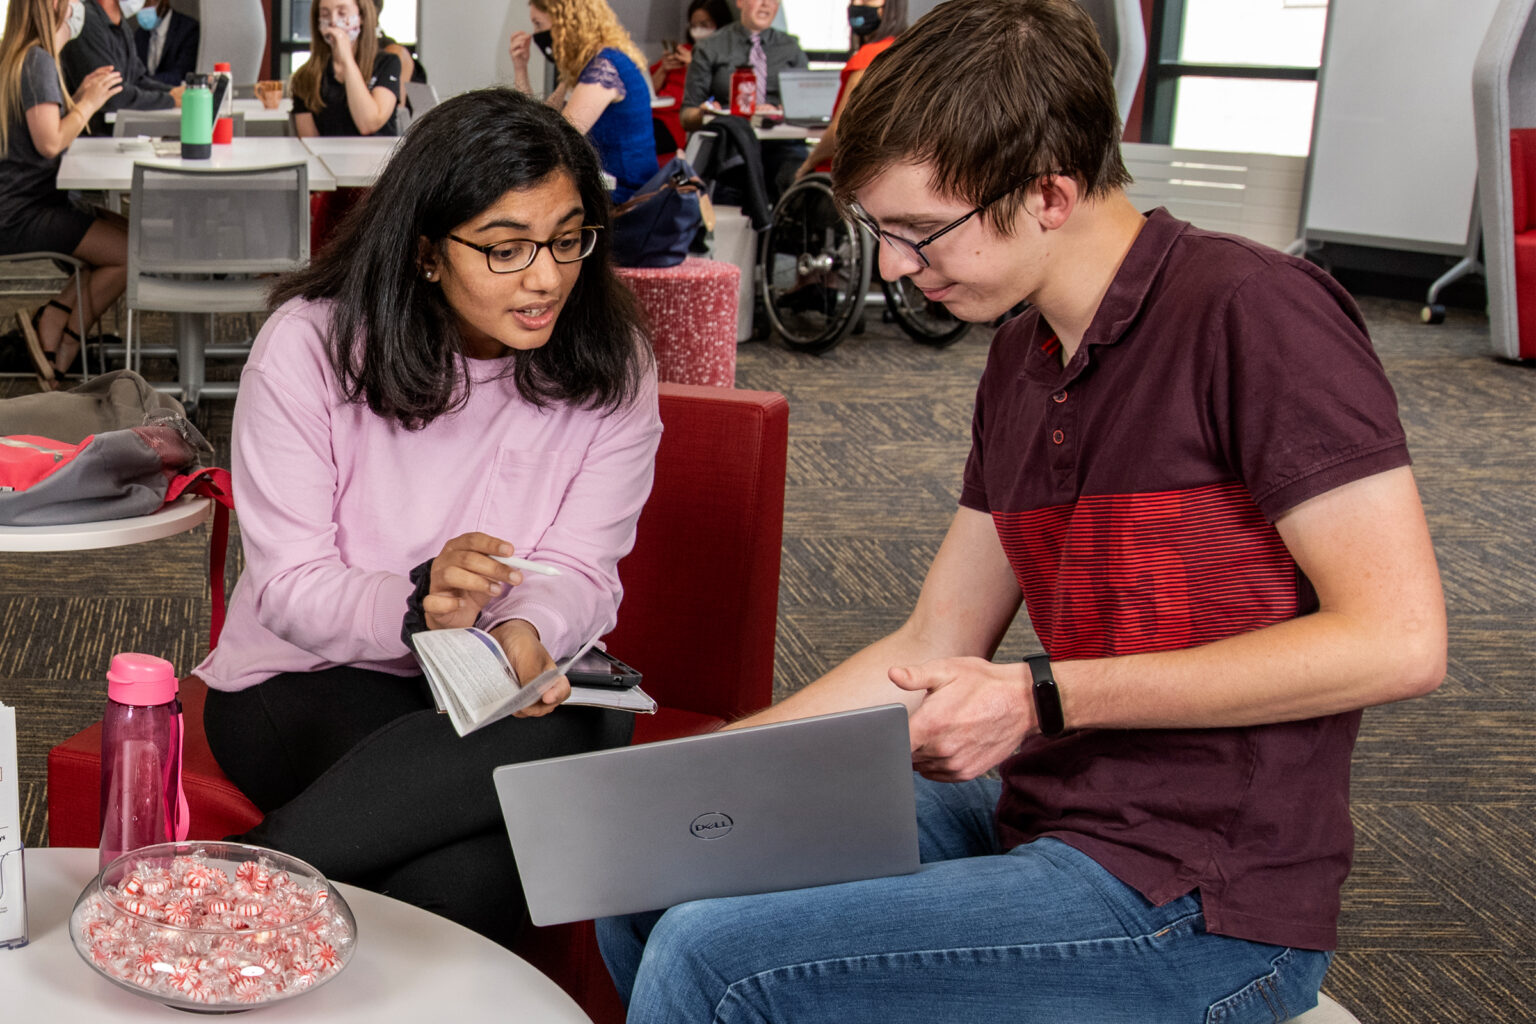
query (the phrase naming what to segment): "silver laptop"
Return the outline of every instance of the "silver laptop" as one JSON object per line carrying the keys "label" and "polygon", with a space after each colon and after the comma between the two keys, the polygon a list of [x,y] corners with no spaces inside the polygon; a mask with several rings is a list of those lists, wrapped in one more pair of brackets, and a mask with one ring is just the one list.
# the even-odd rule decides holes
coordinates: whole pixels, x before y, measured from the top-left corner
{"label": "silver laptop", "polygon": [[834,71],[785,70],[779,74],[779,90],[785,121],[792,124],[811,127],[830,123],[840,85],[840,72]]}
{"label": "silver laptop", "polygon": [[532,921],[544,925],[665,908],[689,900],[760,893],[915,872],[919,863],[907,712],[900,704],[496,768],[494,778]]}

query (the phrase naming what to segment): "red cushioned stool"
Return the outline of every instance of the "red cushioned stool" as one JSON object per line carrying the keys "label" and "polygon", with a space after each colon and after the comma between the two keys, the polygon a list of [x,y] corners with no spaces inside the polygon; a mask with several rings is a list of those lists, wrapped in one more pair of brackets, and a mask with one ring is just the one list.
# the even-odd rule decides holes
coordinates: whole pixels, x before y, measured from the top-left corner
{"label": "red cushioned stool", "polygon": [[618,268],[618,274],[631,288],[651,321],[660,380],[678,383],[734,387],[737,335],[737,312],[740,272],[735,265],[705,258],[689,257],[677,266],[662,268]]}

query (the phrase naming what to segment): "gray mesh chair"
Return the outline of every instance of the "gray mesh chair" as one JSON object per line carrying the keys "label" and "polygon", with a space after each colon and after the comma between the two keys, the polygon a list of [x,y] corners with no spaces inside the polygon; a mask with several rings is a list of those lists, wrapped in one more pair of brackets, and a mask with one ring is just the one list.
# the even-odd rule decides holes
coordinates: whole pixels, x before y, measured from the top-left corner
{"label": "gray mesh chair", "polygon": [[[265,311],[268,280],[257,276],[296,269],[309,259],[309,199],[306,163],[300,162],[257,169],[223,170],[134,165],[129,224],[125,338],[129,368],[140,369],[134,314],[142,309],[174,313],[179,381],[154,383],[158,389],[179,394],[184,405],[195,406],[201,396],[233,397],[236,382],[204,383],[205,344],[213,314]],[[220,355],[236,355],[245,348],[215,352]]]}
{"label": "gray mesh chair", "polygon": [[[139,136],[148,136],[158,138],[179,138],[180,128],[179,110],[118,110],[113,123],[113,136],[121,138],[133,138]],[[232,115],[234,137],[244,137],[246,133],[245,114],[236,110]]]}

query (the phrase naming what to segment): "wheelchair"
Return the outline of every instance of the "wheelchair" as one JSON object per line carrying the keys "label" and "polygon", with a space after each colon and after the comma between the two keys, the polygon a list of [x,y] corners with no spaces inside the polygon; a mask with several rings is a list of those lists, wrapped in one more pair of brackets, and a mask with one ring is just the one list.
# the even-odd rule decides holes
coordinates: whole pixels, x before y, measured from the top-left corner
{"label": "wheelchair", "polygon": [[893,283],[877,277],[875,241],[859,224],[841,213],[834,199],[829,175],[818,173],[805,176],[784,192],[773,208],[771,222],[761,234],[756,273],[758,295],[773,331],[791,349],[817,355],[829,351],[862,326],[865,306],[871,297],[871,279],[878,279],[886,319],[895,323],[917,343],[943,348],[955,343],[968,331],[970,325],[951,316],[941,304],[930,302],[906,276]]}

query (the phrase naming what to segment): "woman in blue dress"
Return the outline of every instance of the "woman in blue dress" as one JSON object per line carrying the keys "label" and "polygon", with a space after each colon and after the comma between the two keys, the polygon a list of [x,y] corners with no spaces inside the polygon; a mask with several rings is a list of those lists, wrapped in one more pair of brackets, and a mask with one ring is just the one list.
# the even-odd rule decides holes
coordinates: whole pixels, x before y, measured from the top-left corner
{"label": "woman in blue dress", "polygon": [[559,72],[559,85],[545,102],[561,110],[568,121],[587,136],[599,154],[602,168],[617,181],[611,193],[614,202],[623,202],[658,171],[646,61],[605,0],[530,0],[529,11],[535,33],[515,32],[509,44],[517,89],[533,94],[528,68],[532,48],[536,45]]}

